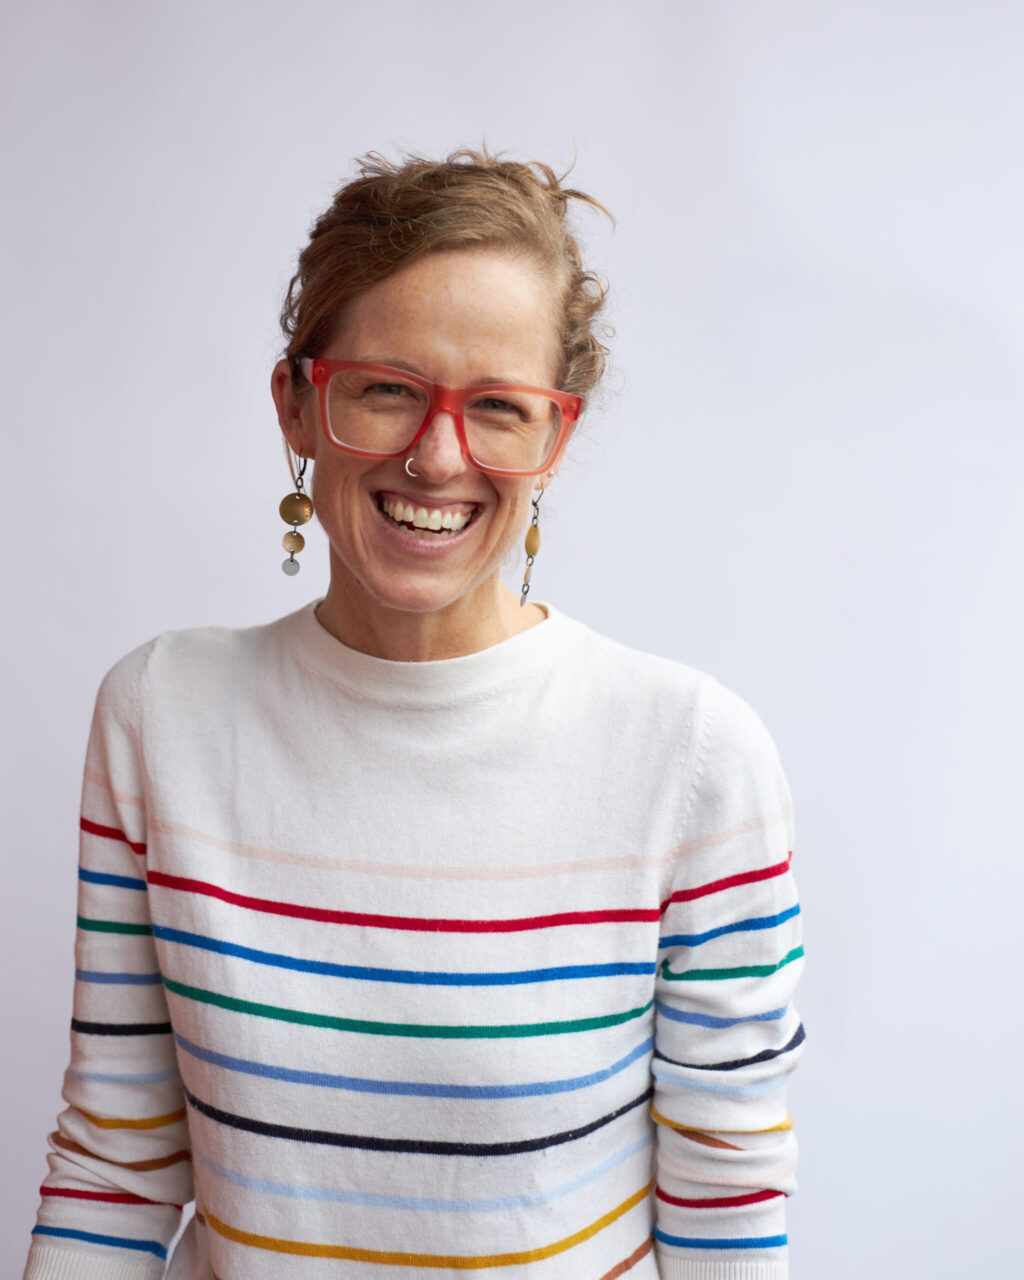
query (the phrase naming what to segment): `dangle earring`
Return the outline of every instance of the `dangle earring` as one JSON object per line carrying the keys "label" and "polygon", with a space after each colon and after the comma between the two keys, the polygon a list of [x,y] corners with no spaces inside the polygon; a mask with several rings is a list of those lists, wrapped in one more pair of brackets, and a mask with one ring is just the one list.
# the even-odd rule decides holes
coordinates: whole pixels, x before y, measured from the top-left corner
{"label": "dangle earring", "polygon": [[[540,545],[539,522],[539,503],[546,489],[545,485],[536,497],[531,498],[533,513],[530,526],[527,530],[525,539],[526,563],[520,601],[520,607],[524,607],[529,592],[532,567]],[[554,476],[555,471],[548,471],[548,477]]]}
{"label": "dangle earring", "polygon": [[308,522],[314,514],[314,507],[311,498],[303,492],[303,477],[309,458],[302,457],[301,467],[295,474],[295,491],[285,496],[280,503],[279,512],[284,522],[293,528],[283,536],[282,545],[290,554],[282,563],[282,569],[285,574],[292,576],[298,573],[301,566],[295,558],[295,553],[302,551],[305,545],[305,539],[297,530],[298,526]]}

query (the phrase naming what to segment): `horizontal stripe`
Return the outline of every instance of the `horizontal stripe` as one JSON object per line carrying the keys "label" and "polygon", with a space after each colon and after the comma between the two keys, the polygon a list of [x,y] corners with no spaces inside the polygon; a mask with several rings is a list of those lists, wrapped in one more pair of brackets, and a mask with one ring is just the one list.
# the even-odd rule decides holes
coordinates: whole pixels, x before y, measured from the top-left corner
{"label": "horizontal stripe", "polygon": [[243,895],[211,883],[150,870],[147,877],[150,884],[214,898],[229,904],[264,913],[325,923],[403,931],[471,933],[505,933],[586,924],[653,922],[659,919],[660,913],[657,909],[631,908],[610,908],[601,910],[570,912],[520,918],[474,919],[393,916],[373,913],[341,911]]}
{"label": "horizontal stripe", "polygon": [[136,1251],[151,1253],[160,1259],[165,1260],[167,1256],[166,1248],[157,1241],[147,1240],[137,1240],[116,1236],[105,1235],[74,1229],[37,1225],[32,1229],[32,1234],[72,1239],[109,1247],[118,1247]]}
{"label": "horizontal stripe", "polygon": [[[663,1114],[652,1104],[650,1111],[652,1117],[656,1123],[684,1134],[696,1133],[701,1134],[707,1134],[708,1130],[683,1125],[672,1120]],[[715,1129],[714,1133],[746,1134],[779,1132],[792,1130],[793,1124],[791,1117],[787,1115],[786,1119],[775,1125],[763,1129],[753,1130],[737,1130]],[[724,1143],[715,1145],[729,1145]]]}
{"label": "horizontal stripe", "polygon": [[187,1148],[165,1156],[136,1161],[117,1161],[106,1155],[101,1155],[78,1143],[64,1137],[58,1130],[49,1134],[49,1140],[55,1145],[74,1154],[98,1160],[105,1164],[136,1171],[148,1171],[162,1169],[191,1160],[191,1151]]}
{"label": "horizontal stripe", "polygon": [[542,1260],[566,1251],[591,1238],[647,1198],[654,1184],[649,1183],[585,1228],[549,1245],[536,1249],[501,1254],[479,1255],[445,1255],[412,1253],[293,1241],[241,1231],[228,1225],[207,1210],[206,1218],[212,1228],[227,1239],[255,1248],[284,1254],[423,1268],[482,1269],[491,1267],[519,1265]]}
{"label": "horizontal stripe", "polygon": [[72,1068],[68,1068],[68,1075],[73,1079],[85,1082],[146,1085],[166,1082],[177,1078],[179,1073],[176,1068],[162,1071],[143,1073],[127,1073],[87,1072]]}
{"label": "horizontal stripe", "polygon": [[767,1061],[793,1050],[806,1040],[805,1028],[801,1022],[796,1031],[786,1045],[779,1049],[767,1049],[749,1057],[707,1064],[683,1063],[668,1057],[656,1049],[653,1057],[672,1065],[693,1070],[733,1070],[758,1063]]}
{"label": "horizontal stripe", "polygon": [[81,930],[113,933],[139,935],[150,935],[152,931],[150,924],[130,923],[117,921],[97,920],[87,918],[80,915],[77,918],[77,925]]}
{"label": "horizontal stripe", "polygon": [[294,1199],[309,1200],[392,1210],[407,1210],[427,1212],[488,1213],[535,1207],[553,1202],[587,1185],[654,1143],[653,1135],[648,1135],[610,1156],[600,1164],[575,1178],[547,1191],[502,1197],[471,1200],[400,1196],[348,1191],[325,1187],[280,1183],[253,1177],[226,1168],[197,1152],[196,1159],[205,1168],[222,1179],[245,1189]]}
{"label": "horizontal stripe", "polygon": [[701,945],[718,937],[738,932],[756,931],[774,928],[801,913],[801,906],[797,904],[777,914],[750,918],[707,930],[701,933],[670,935],[659,939],[659,949],[680,946],[692,947]]}
{"label": "horizontal stripe", "polygon": [[788,1005],[759,1014],[733,1018],[726,1018],[677,1010],[661,1001],[656,1001],[656,1007],[659,1014],[670,1020],[690,1025],[704,1026],[710,1028],[725,1028],[747,1022],[777,1020],[782,1018],[788,1010]]}
{"label": "horizontal stripe", "polygon": [[132,1036],[162,1034],[168,1034],[172,1031],[170,1022],[152,1023],[113,1023],[85,1021],[72,1017],[71,1029],[82,1034],[121,1036]]}
{"label": "horizontal stripe", "polygon": [[[489,867],[480,863],[424,866],[422,862],[405,864],[393,859],[376,862],[364,859],[335,857],[256,845],[228,839],[187,824],[151,817],[147,822],[152,831],[258,862],[287,867],[349,872],[374,877],[449,882],[505,882],[581,875],[590,877],[595,873],[657,869],[689,861],[694,853],[729,843],[740,836],[787,823],[793,816],[792,806],[745,820],[729,828],[692,838],[659,854],[624,854],[589,859],[575,858],[559,862],[550,860],[532,864],[522,863]],[[127,802],[142,805],[141,799],[125,797]]]}
{"label": "horizontal stripe", "polygon": [[146,855],[146,842],[132,842],[122,830],[94,822],[82,816],[80,820],[80,829],[84,832],[95,835],[124,842],[138,855]]}
{"label": "horizontal stripe", "polygon": [[168,1126],[185,1119],[187,1110],[183,1107],[171,1113],[140,1119],[129,1119],[101,1117],[78,1107],[81,1114],[94,1126],[106,1130],[151,1130]]}
{"label": "horizontal stripe", "polygon": [[175,1040],[183,1050],[199,1060],[244,1074],[291,1083],[377,1094],[468,1099],[487,1099],[549,1095],[581,1089],[610,1079],[647,1054],[653,1047],[653,1037],[647,1039],[611,1066],[582,1076],[540,1082],[499,1085],[464,1085],[371,1079],[283,1067],[230,1056],[195,1044],[176,1033]]}
{"label": "horizontal stripe", "polygon": [[654,1232],[655,1239],[661,1243],[682,1248],[720,1250],[761,1249],[783,1247],[788,1243],[786,1234],[763,1237],[748,1237],[729,1239],[720,1239],[704,1237],[684,1237],[671,1235],[656,1226]]}
{"label": "horizontal stripe", "polygon": [[775,964],[752,965],[721,968],[692,969],[673,973],[666,958],[662,963],[660,976],[667,981],[699,981],[722,980],[744,977],[761,977],[768,976],[780,970],[787,965],[804,956],[804,947],[800,945],[793,949],[781,960]]}
{"label": "horizontal stripe", "polygon": [[686,1088],[693,1091],[734,1098],[757,1097],[780,1089],[784,1087],[795,1066],[768,1079],[745,1085],[734,1085],[703,1077],[695,1077],[684,1075],[676,1069],[659,1060],[653,1060],[651,1066],[653,1077],[660,1082]]}
{"label": "horizontal stripe", "polygon": [[200,1100],[185,1087],[185,1098],[197,1112],[220,1124],[242,1131],[291,1141],[373,1151],[451,1156],[505,1156],[540,1150],[577,1140],[607,1125],[650,1099],[653,1093],[651,1088],[609,1113],[576,1128],[536,1138],[494,1143],[475,1143],[414,1139],[389,1138],[302,1128],[271,1123],[227,1112]]}
{"label": "horizontal stripe", "polygon": [[612,962],[600,964],[562,966],[519,971],[471,972],[404,970],[342,964],[312,960],[256,949],[207,936],[154,924],[153,931],[156,938],[266,965],[325,976],[418,985],[472,986],[513,985],[584,978],[615,976],[650,976],[656,972],[656,962]]}
{"label": "horizontal stripe", "polygon": [[119,985],[158,985],[163,981],[160,973],[145,973],[141,974],[124,972],[104,972],[91,970],[75,969],[75,980],[88,983]]}
{"label": "horizontal stripe", "polygon": [[653,1236],[648,1236],[634,1251],[602,1276],[598,1280],[617,1280],[630,1270],[650,1252],[653,1247]]}
{"label": "horizontal stripe", "polygon": [[79,879],[87,883],[108,885],[146,892],[146,884],[145,880],[137,878],[98,872],[80,868],[78,873]]}
{"label": "horizontal stripe", "polygon": [[737,1207],[759,1203],[785,1195],[781,1191],[770,1189],[739,1195],[702,1199],[676,1197],[669,1194],[659,1186],[656,1191],[657,1198],[669,1204],[682,1207],[700,1209]]}
{"label": "horizontal stripe", "polygon": [[182,984],[165,977],[164,982],[166,989],[183,997],[233,1011],[276,1020],[337,1030],[377,1035],[447,1039],[514,1038],[574,1033],[622,1024],[643,1015],[652,1007],[653,1002],[622,1012],[569,1021],[524,1024],[462,1025],[390,1023],[320,1014],[261,1004]]}
{"label": "horizontal stripe", "polygon": [[663,904],[663,910],[673,903],[691,901],[737,887],[767,880],[786,874],[790,869],[792,854],[790,850],[785,860],[765,868],[735,874],[688,889],[675,891]]}
{"label": "horizontal stripe", "polygon": [[181,1210],[183,1205],[153,1200],[129,1193],[90,1191],[71,1188],[55,1188],[44,1185],[38,1190],[41,1196],[46,1197],[74,1199],[110,1203],[167,1207],[173,1207]]}

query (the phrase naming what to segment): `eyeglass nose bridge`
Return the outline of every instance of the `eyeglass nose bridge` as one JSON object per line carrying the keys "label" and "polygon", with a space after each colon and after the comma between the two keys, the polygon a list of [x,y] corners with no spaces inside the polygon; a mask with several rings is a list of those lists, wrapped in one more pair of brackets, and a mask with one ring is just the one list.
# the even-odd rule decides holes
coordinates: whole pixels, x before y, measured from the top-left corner
{"label": "eyeglass nose bridge", "polygon": [[433,422],[438,413],[446,413],[451,416],[461,451],[464,457],[471,465],[476,466],[465,433],[462,413],[467,393],[458,389],[444,387],[434,384],[425,416],[413,439],[406,448],[410,450],[417,446]]}

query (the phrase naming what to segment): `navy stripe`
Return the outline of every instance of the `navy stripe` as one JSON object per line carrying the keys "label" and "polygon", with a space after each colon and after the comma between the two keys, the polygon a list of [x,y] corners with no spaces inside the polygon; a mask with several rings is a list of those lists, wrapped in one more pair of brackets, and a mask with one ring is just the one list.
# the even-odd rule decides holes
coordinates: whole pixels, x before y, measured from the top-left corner
{"label": "navy stripe", "polygon": [[169,1021],[160,1023],[114,1023],[83,1021],[72,1017],[71,1030],[84,1034],[120,1036],[132,1036],[162,1034],[171,1034],[171,1025]]}
{"label": "navy stripe", "polygon": [[74,1229],[37,1225],[32,1230],[32,1234],[74,1239],[101,1245],[119,1247],[139,1251],[152,1253],[162,1260],[166,1259],[168,1250],[157,1241],[146,1241],[98,1234]]}
{"label": "navy stripe", "polygon": [[137,878],[97,872],[80,868],[78,874],[80,879],[89,883],[113,885],[119,887],[143,891],[147,888],[146,882]]}
{"label": "navy stripe", "polygon": [[543,1149],[581,1138],[603,1127],[649,1100],[653,1095],[653,1087],[648,1089],[619,1108],[583,1126],[538,1138],[496,1143],[474,1143],[396,1139],[301,1128],[270,1123],[226,1112],[201,1101],[183,1086],[186,1099],[195,1110],[217,1122],[236,1129],[264,1136],[317,1144],[386,1152],[464,1156],[494,1156],[511,1155]]}
{"label": "navy stripe", "polygon": [[802,1021],[788,1043],[780,1049],[766,1050],[747,1058],[707,1064],[685,1063],[670,1058],[656,1050],[653,1056],[672,1065],[694,1070],[733,1070],[761,1062],[768,1061],[792,1050],[801,1044],[807,1038]]}
{"label": "navy stripe", "polygon": [[498,985],[513,985],[569,979],[614,976],[652,976],[656,970],[656,962],[612,962],[600,964],[561,966],[521,971],[491,972],[468,972],[401,970],[342,964],[311,960],[260,950],[165,926],[153,925],[153,934],[156,938],[277,967],[328,976],[419,985],[477,986]]}
{"label": "navy stripe", "polygon": [[159,985],[162,981],[162,976],[159,972],[151,973],[109,972],[88,970],[76,968],[75,973],[76,980],[89,983],[100,984],[131,985]]}

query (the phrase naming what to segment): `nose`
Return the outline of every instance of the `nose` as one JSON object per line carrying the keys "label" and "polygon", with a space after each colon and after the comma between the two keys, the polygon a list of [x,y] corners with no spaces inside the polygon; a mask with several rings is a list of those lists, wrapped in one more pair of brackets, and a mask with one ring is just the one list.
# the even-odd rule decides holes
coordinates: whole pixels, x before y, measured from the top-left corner
{"label": "nose", "polygon": [[456,431],[453,415],[449,411],[437,410],[416,446],[414,453],[416,471],[431,483],[438,484],[465,471],[467,466]]}

